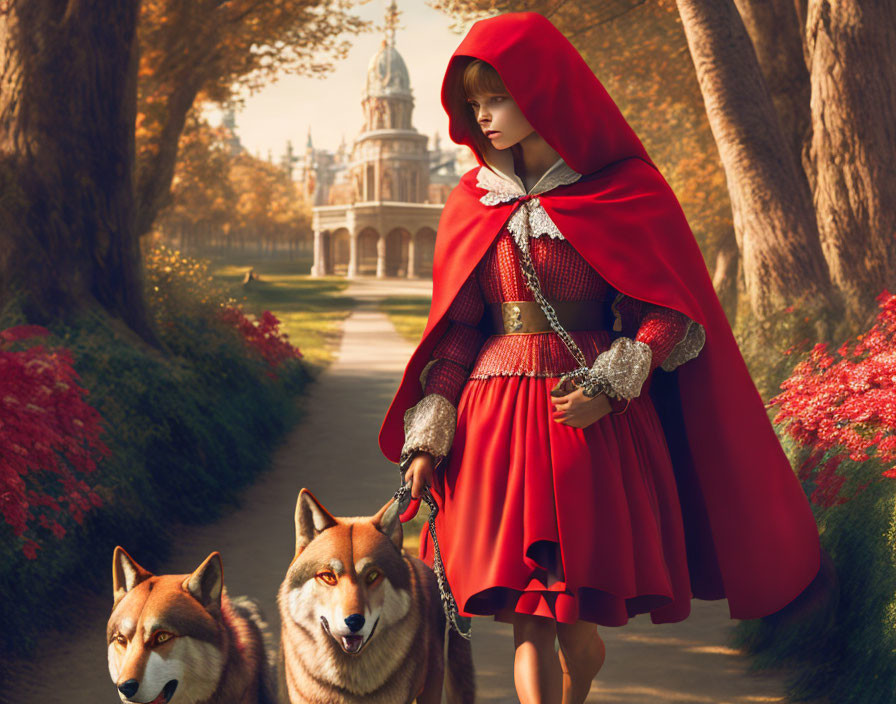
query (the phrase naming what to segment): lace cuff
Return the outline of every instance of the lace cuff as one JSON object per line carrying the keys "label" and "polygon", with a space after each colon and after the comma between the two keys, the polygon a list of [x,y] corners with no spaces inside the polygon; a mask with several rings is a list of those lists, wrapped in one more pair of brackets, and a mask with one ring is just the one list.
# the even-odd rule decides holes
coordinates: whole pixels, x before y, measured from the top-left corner
{"label": "lace cuff", "polygon": [[401,454],[399,465],[403,470],[406,462],[414,452],[422,450],[432,455],[436,463],[447,455],[453,442],[457,419],[456,408],[442,395],[433,393],[425,396],[414,406],[407,410],[404,415],[405,441]]}
{"label": "lace cuff", "polygon": [[606,394],[612,398],[629,399],[637,397],[649,373],[653,352],[648,344],[625,337],[620,337],[613,341],[609,349],[597,356],[591,368],[593,377],[605,380]]}
{"label": "lace cuff", "polygon": [[705,343],[705,330],[702,325],[694,321],[690,321],[686,333],[680,342],[678,342],[661,365],[661,368],[665,371],[670,372],[682,364],[698,356]]}

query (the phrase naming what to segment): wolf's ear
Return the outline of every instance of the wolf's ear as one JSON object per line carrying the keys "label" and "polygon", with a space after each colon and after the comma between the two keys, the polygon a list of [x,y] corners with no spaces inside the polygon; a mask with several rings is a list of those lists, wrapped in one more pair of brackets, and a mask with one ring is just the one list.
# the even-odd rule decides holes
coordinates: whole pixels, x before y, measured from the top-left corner
{"label": "wolf's ear", "polygon": [[315,537],[328,528],[335,526],[338,522],[317,500],[308,489],[304,488],[299,492],[295,513],[296,543],[296,556],[300,553]]}
{"label": "wolf's ear", "polygon": [[219,552],[212,552],[195,571],[184,580],[183,587],[206,608],[210,606],[221,607],[221,598],[223,587],[223,568]]}
{"label": "wolf's ear", "polygon": [[153,576],[150,572],[141,567],[122,547],[116,546],[113,553],[113,585],[114,605],[118,603],[128,592],[140,583]]}
{"label": "wolf's ear", "polygon": [[403,534],[402,525],[400,519],[399,505],[398,501],[392,499],[372,519],[375,527],[387,536],[400,551],[403,546]]}

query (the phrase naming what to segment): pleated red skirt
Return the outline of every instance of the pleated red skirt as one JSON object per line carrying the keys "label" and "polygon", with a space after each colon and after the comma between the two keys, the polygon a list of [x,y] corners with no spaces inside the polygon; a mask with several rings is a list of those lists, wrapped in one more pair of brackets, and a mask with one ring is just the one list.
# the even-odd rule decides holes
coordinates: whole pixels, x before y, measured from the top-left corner
{"label": "pleated red skirt", "polygon": [[[622,626],[635,614],[649,612],[653,623],[681,621],[689,615],[691,595],[682,518],[671,460],[660,422],[647,391],[649,382],[622,415],[608,415],[582,430],[552,420],[553,406],[548,395],[557,377],[497,376],[467,381],[458,404],[458,422],[451,453],[437,471],[432,493],[439,507],[436,528],[447,579],[463,616],[490,615],[506,621],[513,612],[543,616],[570,624],[580,619],[606,626]],[[425,527],[421,535],[420,557],[432,566],[432,544]]]}

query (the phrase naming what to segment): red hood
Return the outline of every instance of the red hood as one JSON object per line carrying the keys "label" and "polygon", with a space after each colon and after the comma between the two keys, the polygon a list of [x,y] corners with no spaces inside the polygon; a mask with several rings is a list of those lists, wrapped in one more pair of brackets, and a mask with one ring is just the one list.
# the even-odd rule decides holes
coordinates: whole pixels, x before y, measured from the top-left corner
{"label": "red hood", "polygon": [[[538,13],[522,12],[505,14],[476,22],[451,57],[442,85],[442,104],[449,116],[449,135],[454,142],[467,145],[473,150],[480,164],[486,163],[472,139],[468,122],[458,114],[458,106],[451,105],[450,97],[453,86],[462,88],[463,68],[476,57],[496,68],[509,92],[535,130],[555,149],[571,168],[582,174],[590,174],[612,163],[628,157],[638,157],[653,165],[643,146],[605,89],[574,47],[550,21]],[[488,145],[490,152],[499,151]]]}

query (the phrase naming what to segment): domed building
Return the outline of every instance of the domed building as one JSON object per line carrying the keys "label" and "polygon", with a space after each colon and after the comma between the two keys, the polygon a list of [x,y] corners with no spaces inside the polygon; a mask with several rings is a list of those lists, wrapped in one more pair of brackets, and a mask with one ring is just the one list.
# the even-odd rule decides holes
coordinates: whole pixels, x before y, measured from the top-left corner
{"label": "domed building", "polygon": [[395,46],[395,31],[398,11],[393,0],[386,14],[386,38],[369,63],[362,96],[363,126],[353,143],[350,156],[344,143],[334,155],[316,151],[309,136],[300,178],[312,203],[314,242],[312,276],[339,275],[413,278],[431,275],[436,229],[447,194],[459,180],[455,153],[442,151],[436,134],[433,150],[428,149],[429,138],[411,125],[414,102],[407,66]]}

